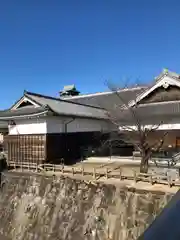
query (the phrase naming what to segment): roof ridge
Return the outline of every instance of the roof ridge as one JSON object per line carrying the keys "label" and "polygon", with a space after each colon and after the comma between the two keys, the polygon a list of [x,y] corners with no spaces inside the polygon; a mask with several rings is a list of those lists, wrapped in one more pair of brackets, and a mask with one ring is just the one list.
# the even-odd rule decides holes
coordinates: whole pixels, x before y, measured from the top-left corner
{"label": "roof ridge", "polygon": [[158,76],[154,78],[156,82],[157,81],[161,80],[164,76],[168,76],[173,78],[176,79],[180,79],[180,74],[179,74],[175,72],[167,70],[169,69],[164,69]]}
{"label": "roof ridge", "polygon": [[[100,92],[92,93],[84,94],[76,96],[72,96],[64,98],[63,100],[68,99],[66,100],[72,99],[76,99],[88,97],[101,95],[112,94],[115,92],[113,91],[106,91],[104,92]],[[131,91],[138,89],[146,88],[149,86],[147,85],[143,85],[139,86],[130,88],[125,88],[117,90],[118,92]]]}
{"label": "roof ridge", "polygon": [[61,102],[65,102],[73,104],[78,105],[84,106],[97,109],[101,109],[104,110],[104,108],[100,107],[92,106],[87,104],[77,103],[72,101],[68,99],[69,100],[53,97],[45,95],[32,92],[26,91],[24,91],[24,93],[26,96],[29,95],[40,97],[49,99],[54,100]]}

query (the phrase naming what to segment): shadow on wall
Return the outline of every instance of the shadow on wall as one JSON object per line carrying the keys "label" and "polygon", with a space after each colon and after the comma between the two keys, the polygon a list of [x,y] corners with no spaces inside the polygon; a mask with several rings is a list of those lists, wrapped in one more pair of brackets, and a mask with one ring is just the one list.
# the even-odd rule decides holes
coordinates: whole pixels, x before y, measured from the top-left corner
{"label": "shadow on wall", "polygon": [[134,147],[131,145],[126,144],[126,143],[119,139],[114,140],[110,140],[110,135],[108,134],[92,133],[92,134],[77,137],[77,136],[73,135],[69,135],[67,136],[66,147],[64,153],[64,157],[66,164],[72,164],[85,159],[92,156],[97,157],[121,156],[132,156],[133,150],[134,152]]}
{"label": "shadow on wall", "polygon": [[7,161],[6,156],[2,151],[0,154],[0,172],[5,171],[3,170],[7,169]]}

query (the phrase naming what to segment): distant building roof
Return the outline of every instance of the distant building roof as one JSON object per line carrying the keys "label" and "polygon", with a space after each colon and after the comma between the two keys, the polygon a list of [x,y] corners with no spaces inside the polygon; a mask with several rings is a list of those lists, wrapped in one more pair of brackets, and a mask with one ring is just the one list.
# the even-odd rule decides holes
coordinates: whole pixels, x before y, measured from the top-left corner
{"label": "distant building roof", "polygon": [[[118,97],[116,93],[111,91],[111,92],[94,93],[94,94],[81,95],[67,98],[65,99],[72,101],[76,103],[86,104],[97,107],[101,107],[108,110],[109,109],[111,109],[114,104],[123,104]],[[118,92],[126,103],[131,102],[129,101],[135,100],[138,95],[145,91],[148,87],[149,86],[139,86],[139,87],[123,89],[120,89]]]}
{"label": "distant building roof", "polygon": [[68,85],[64,86],[63,91],[65,91],[76,90],[76,88],[74,84],[70,85]]}
{"label": "distant building roof", "polygon": [[70,85],[64,86],[64,87],[62,91],[60,91],[60,96],[65,96],[63,97],[70,96],[75,96],[79,95],[80,92],[76,89],[75,85],[73,84],[74,85]]}

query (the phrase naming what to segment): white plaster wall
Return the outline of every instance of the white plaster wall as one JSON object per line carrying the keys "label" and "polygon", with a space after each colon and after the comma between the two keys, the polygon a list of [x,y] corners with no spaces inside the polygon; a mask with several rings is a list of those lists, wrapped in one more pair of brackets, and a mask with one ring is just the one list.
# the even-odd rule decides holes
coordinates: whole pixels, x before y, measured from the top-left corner
{"label": "white plaster wall", "polygon": [[59,117],[50,117],[52,118],[48,118],[46,119],[47,127],[47,133],[61,133],[65,131],[64,128],[64,122],[67,122],[71,120],[71,118]]}
{"label": "white plaster wall", "polygon": [[76,119],[71,123],[69,124],[67,129],[69,133],[70,132],[84,132],[101,131],[106,131],[108,130],[108,126],[107,122],[102,120],[86,119]]}
{"label": "white plaster wall", "polygon": [[2,135],[0,132],[0,143],[2,143],[4,139],[3,133]]}
{"label": "white plaster wall", "polygon": [[89,119],[77,118],[73,120],[72,118],[60,117],[49,117],[47,118],[31,119],[21,120],[17,120],[15,121],[16,125],[9,125],[8,127],[9,131],[9,135],[28,134],[36,134],[57,133],[61,133],[65,132],[65,123],[71,122],[67,125],[67,132],[81,132],[102,131],[108,131],[109,129],[109,124],[105,121],[101,120]]}
{"label": "white plaster wall", "polygon": [[[109,125],[106,121],[100,120],[91,119],[79,118],[74,119],[73,121],[73,118],[63,118],[63,116],[60,120],[60,118],[53,117],[55,118],[51,118],[47,119],[47,131],[48,133],[52,133],[65,132],[65,123],[67,123],[67,132],[82,132],[101,131],[108,131],[109,129]],[[72,122],[70,122],[71,121],[72,119]]]}
{"label": "white plaster wall", "polygon": [[[47,117],[49,118],[45,118],[20,120],[15,121],[16,125],[10,125],[8,126],[9,130],[9,135],[28,134],[36,134],[57,133],[61,133],[65,132],[65,123],[71,122],[67,126],[67,132],[82,132],[103,131],[110,131],[111,127],[110,124],[103,120],[88,119],[78,118],[75,119],[62,117]],[[173,121],[160,125],[159,130],[165,130],[180,129],[180,119],[174,119]],[[147,128],[152,126],[149,125],[145,126],[147,127]],[[0,142],[3,137],[0,136]],[[134,126],[130,126],[135,129],[136,127]],[[72,119],[74,121],[70,122]]]}
{"label": "white plaster wall", "polygon": [[19,120],[15,121],[16,125],[9,125],[8,127],[9,131],[9,135],[27,134],[46,134],[47,132],[47,124],[45,119],[27,119],[25,120]]}

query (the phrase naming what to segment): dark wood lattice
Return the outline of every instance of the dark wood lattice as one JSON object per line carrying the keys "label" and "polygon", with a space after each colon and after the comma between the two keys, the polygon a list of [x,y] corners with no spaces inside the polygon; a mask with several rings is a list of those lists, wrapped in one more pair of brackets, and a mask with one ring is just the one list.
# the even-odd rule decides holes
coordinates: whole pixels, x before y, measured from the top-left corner
{"label": "dark wood lattice", "polygon": [[40,164],[44,162],[46,158],[46,135],[7,135],[4,140],[5,142],[6,148],[8,151],[8,161],[11,161],[19,163],[23,162],[27,162]]}

